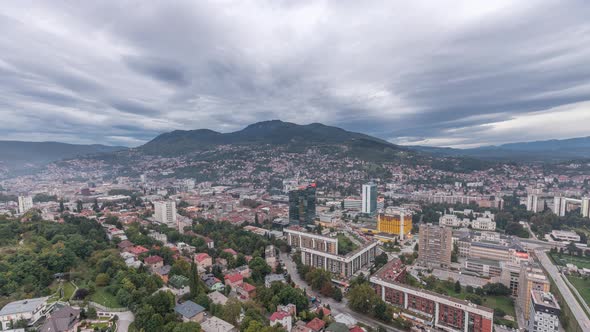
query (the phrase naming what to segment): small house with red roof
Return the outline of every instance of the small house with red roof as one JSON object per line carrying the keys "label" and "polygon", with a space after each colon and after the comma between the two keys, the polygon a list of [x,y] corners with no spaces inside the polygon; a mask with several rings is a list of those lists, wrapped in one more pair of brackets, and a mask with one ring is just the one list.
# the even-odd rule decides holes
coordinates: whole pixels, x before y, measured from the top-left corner
{"label": "small house with red roof", "polygon": [[274,326],[279,325],[286,329],[287,331],[291,331],[292,327],[292,317],[289,313],[282,311],[277,311],[272,314],[270,318],[270,326]]}
{"label": "small house with red roof", "polygon": [[306,326],[314,332],[320,332],[324,330],[325,326],[326,323],[322,320],[316,317],[317,318],[315,318],[306,324]]}
{"label": "small house with red roof", "polygon": [[163,258],[157,255],[151,255],[153,256],[149,256],[144,259],[144,264],[149,267],[149,269],[153,271],[154,270],[161,268],[164,264],[164,262]]}
{"label": "small house with red roof", "polygon": [[204,269],[208,268],[212,266],[212,260],[211,256],[207,253],[198,253],[194,255],[194,260],[197,265],[201,268]]}
{"label": "small house with red roof", "polygon": [[246,300],[254,298],[256,295],[256,287],[246,282],[242,282],[244,283],[240,286],[236,288],[236,291],[241,298]]}
{"label": "small house with red roof", "polygon": [[149,250],[146,248],[140,245],[138,245],[136,246],[129,247],[125,250],[127,251],[134,255],[136,257],[144,253],[147,253]]}
{"label": "small house with red roof", "polygon": [[236,288],[242,285],[243,283],[243,277],[241,274],[237,273],[232,273],[227,275],[226,275],[224,279],[225,279],[225,284],[231,286],[232,288]]}
{"label": "small house with red roof", "polygon": [[223,252],[225,252],[230,254],[235,258],[233,259],[237,258],[238,253],[234,250],[230,248],[226,248],[228,249],[223,249]]}

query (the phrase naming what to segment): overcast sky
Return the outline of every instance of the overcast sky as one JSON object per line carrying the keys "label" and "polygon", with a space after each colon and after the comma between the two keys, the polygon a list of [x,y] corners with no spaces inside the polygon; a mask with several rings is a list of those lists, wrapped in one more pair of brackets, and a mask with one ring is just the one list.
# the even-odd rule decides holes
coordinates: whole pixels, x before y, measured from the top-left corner
{"label": "overcast sky", "polygon": [[590,135],[590,1],[439,0],[415,1],[301,1],[241,1],[17,1],[4,1],[0,7],[0,139],[39,141],[44,140],[136,146],[167,130],[208,128],[223,132],[238,130],[253,122],[276,119],[303,124],[319,122],[377,136],[395,143],[461,147]]}

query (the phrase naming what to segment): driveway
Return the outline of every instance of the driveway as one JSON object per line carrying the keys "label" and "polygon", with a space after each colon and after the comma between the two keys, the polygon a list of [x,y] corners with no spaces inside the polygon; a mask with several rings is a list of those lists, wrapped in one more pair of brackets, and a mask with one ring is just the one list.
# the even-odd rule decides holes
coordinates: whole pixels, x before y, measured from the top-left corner
{"label": "driveway", "polygon": [[117,324],[117,332],[127,332],[129,328],[129,326],[134,320],[134,314],[130,311],[127,311],[123,312],[117,313],[118,319],[119,317]]}

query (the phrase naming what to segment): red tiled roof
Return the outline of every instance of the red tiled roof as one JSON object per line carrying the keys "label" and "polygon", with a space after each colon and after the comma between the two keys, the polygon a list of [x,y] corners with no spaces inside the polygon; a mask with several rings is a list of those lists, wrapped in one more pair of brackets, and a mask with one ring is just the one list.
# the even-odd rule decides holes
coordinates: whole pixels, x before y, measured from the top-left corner
{"label": "red tiled roof", "polygon": [[348,330],[350,331],[348,332],[366,332],[360,327],[355,325],[356,326],[354,326]]}
{"label": "red tiled roof", "polygon": [[233,255],[237,255],[237,252],[234,250],[230,248],[226,248],[228,249],[224,249],[223,252],[225,252],[229,253]]}
{"label": "red tiled roof", "polygon": [[271,321],[281,320],[285,318],[286,317],[290,316],[290,314],[286,312],[282,311],[279,311],[275,312],[271,315],[270,320]]}
{"label": "red tiled roof", "polygon": [[207,253],[199,253],[195,255],[195,259],[197,262],[201,262],[206,259],[211,258]]}
{"label": "red tiled roof", "polygon": [[256,287],[248,283],[243,283],[242,287],[245,291],[249,293],[257,289],[256,288]]}
{"label": "red tiled roof", "polygon": [[324,316],[327,316],[331,314],[331,312],[328,308],[321,306],[323,307],[318,307],[316,311],[317,314],[318,312],[319,314],[320,310],[324,310],[323,311]]}
{"label": "red tiled roof", "polygon": [[163,262],[163,258],[159,256],[155,255],[153,256],[149,256],[144,259],[144,263],[149,264],[153,264],[161,262]]}
{"label": "red tiled roof", "polygon": [[229,280],[229,282],[234,283],[243,280],[243,276],[242,275],[238,273],[233,273],[235,274],[229,274],[224,277],[227,280]]}
{"label": "red tiled roof", "polygon": [[325,322],[316,317],[317,318],[315,318],[306,324],[306,328],[307,327],[315,331],[319,331],[320,330],[325,326]]}
{"label": "red tiled roof", "polygon": [[139,255],[140,254],[145,253],[149,251],[148,249],[142,246],[133,246],[135,247],[131,247],[129,250],[131,253]]}

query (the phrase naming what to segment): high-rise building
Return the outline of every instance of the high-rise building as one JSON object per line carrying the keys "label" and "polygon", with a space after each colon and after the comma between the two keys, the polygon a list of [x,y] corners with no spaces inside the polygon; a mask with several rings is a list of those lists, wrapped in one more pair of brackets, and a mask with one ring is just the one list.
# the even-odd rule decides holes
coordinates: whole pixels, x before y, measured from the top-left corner
{"label": "high-rise building", "polygon": [[581,211],[581,215],[586,218],[590,217],[590,197],[584,197],[582,198]]}
{"label": "high-rise building", "polygon": [[412,216],[406,214],[402,212],[398,213],[390,213],[386,212],[378,214],[377,223],[377,231],[392,234],[398,235],[400,239],[404,239],[406,234],[410,234],[412,227]]}
{"label": "high-rise building", "polygon": [[421,224],[419,228],[419,252],[418,261],[423,265],[435,267],[448,267],[451,263],[451,253],[453,248],[452,235],[452,229],[448,227],[442,227],[430,224]]}
{"label": "high-rise building", "polygon": [[528,332],[554,332],[559,330],[559,323],[560,307],[555,298],[551,293],[533,290],[530,292],[530,304],[528,320]]}
{"label": "high-rise building", "polygon": [[372,214],[377,210],[377,185],[371,182],[366,184],[362,185],[362,206],[361,213]]}
{"label": "high-rise building", "polygon": [[22,214],[33,208],[33,200],[31,196],[19,196],[18,199],[18,209],[20,214]]}
{"label": "high-rise building", "polygon": [[155,208],[154,215],[155,220],[159,222],[167,225],[176,229],[177,225],[176,206],[176,201],[157,201],[153,203]]}
{"label": "high-rise building", "polygon": [[312,183],[306,186],[303,186],[289,192],[289,221],[293,224],[306,225],[313,224],[316,214],[316,183]]}
{"label": "high-rise building", "polygon": [[544,292],[549,292],[550,288],[550,284],[542,269],[529,264],[525,263],[521,265],[520,278],[518,285],[518,297],[517,302],[525,316],[523,317],[529,317],[530,312],[531,292],[534,290]]}

